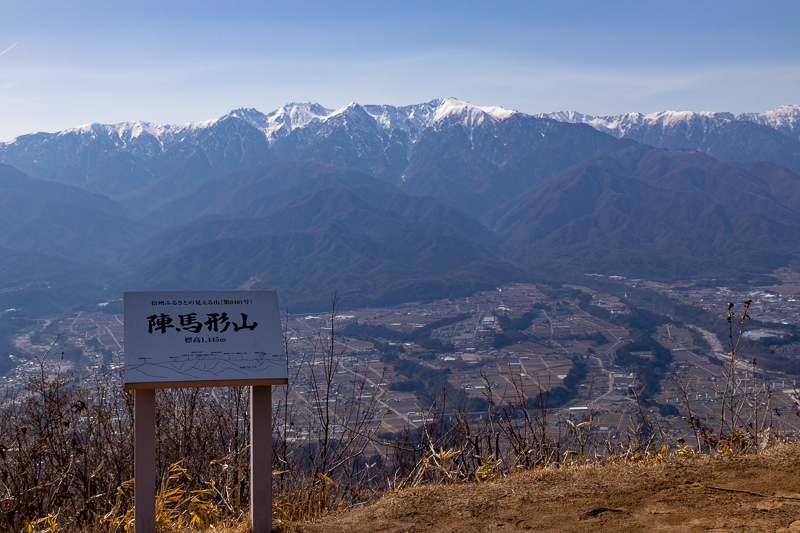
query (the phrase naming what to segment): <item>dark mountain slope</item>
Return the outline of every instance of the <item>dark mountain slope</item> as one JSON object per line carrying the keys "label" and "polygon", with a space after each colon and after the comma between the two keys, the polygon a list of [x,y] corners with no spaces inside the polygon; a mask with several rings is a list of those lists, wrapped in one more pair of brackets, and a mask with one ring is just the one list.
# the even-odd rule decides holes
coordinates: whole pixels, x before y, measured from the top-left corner
{"label": "dark mountain slope", "polygon": [[119,205],[105,197],[63,184],[33,179],[7,165],[0,165],[0,246],[23,252],[34,252],[74,259],[83,262],[97,261],[115,263],[124,251],[147,233],[145,227],[128,219],[126,213]]}
{"label": "dark mountain slope", "polygon": [[119,270],[104,265],[88,264],[43,254],[18,252],[5,248],[0,248],[0,306],[0,310],[11,308],[19,309],[18,314],[25,316],[33,316],[50,314],[62,311],[99,298],[108,284],[119,278],[122,274]]}
{"label": "dark mountain slope", "polygon": [[[267,217],[249,220],[208,220],[165,233],[138,252],[145,258],[162,255],[124,280],[125,288],[159,289],[234,288],[245,286],[252,288],[277,288],[295,310],[323,310],[331,293],[338,290],[350,305],[390,304],[417,299],[432,299],[473,292],[479,288],[527,277],[524,272],[498,260],[492,250],[497,248],[498,238],[477,222],[430,198],[420,198],[363,189],[350,190],[336,188],[315,191],[293,201]],[[181,244],[186,247],[169,253]]]}
{"label": "dark mountain slope", "polygon": [[782,201],[785,205],[792,206],[800,206],[800,186],[798,186],[797,178],[798,174],[783,166],[766,161],[759,161],[755,162],[744,163],[740,166],[750,172],[756,174],[769,183],[770,190],[774,196]]}
{"label": "dark mountain slope", "polygon": [[263,216],[285,203],[310,191],[337,186],[346,188],[365,187],[381,191],[399,191],[393,184],[351,168],[343,168],[315,162],[296,159],[287,159],[279,162],[238,171],[206,182],[188,194],[175,199],[145,215],[146,221],[167,225],[177,225],[199,217],[208,215],[244,218]]}
{"label": "dark mountain slope", "polygon": [[147,240],[131,252],[128,260],[133,264],[142,264],[182,247],[223,239],[246,239],[274,233],[328,229],[349,233],[362,233],[381,241],[386,232],[394,233],[400,228],[411,225],[423,225],[429,233],[472,241],[486,253],[495,256],[499,251],[500,238],[477,221],[429,197],[412,197],[399,193],[387,193],[360,187],[348,189],[341,186],[312,191],[287,203],[267,216],[249,219],[240,218],[206,217],[178,227],[165,230]]}
{"label": "dark mountain slope", "polygon": [[6,192],[19,192],[34,196],[43,200],[56,200],[96,210],[112,216],[127,216],[127,213],[121,205],[105,196],[88,192],[80,188],[66,185],[60,183],[32,178],[14,167],[9,165],[0,163],[0,189]]}
{"label": "dark mountain slope", "polygon": [[520,114],[515,114],[501,121],[484,121],[472,129],[457,122],[424,131],[417,142],[401,188],[408,193],[429,195],[475,216],[479,216],[513,198],[532,185],[589,157],[596,152],[625,143],[585,125],[567,124]]}
{"label": "dark mountain slope", "polygon": [[787,171],[780,172],[770,163],[763,168],[754,163],[748,168],[719,161],[698,152],[656,150],[642,146],[632,146],[622,151],[599,154],[535,187],[484,218],[506,240],[504,247],[509,257],[530,268],[598,271],[647,276],[684,277],[719,274],[740,270],[764,272],[785,264],[800,251],[800,206],[794,197],[786,197],[780,192],[800,186],[800,177]]}
{"label": "dark mountain slope", "polygon": [[320,230],[315,232],[275,234],[247,240],[222,240],[186,248],[152,263],[126,278],[120,285],[128,289],[233,289],[245,286],[254,289],[278,289],[284,302],[294,311],[321,311],[329,304],[329,297],[335,290],[352,306],[375,305],[393,305],[404,301],[427,300],[465,295],[526,277],[522,271],[507,264],[481,258],[470,244],[428,234],[422,231],[397,236],[413,240],[413,249],[400,242],[376,242],[363,235],[348,235],[333,231]]}
{"label": "dark mountain slope", "polygon": [[120,271],[112,267],[101,265],[90,265],[43,254],[18,252],[5,248],[0,248],[0,289],[7,289],[23,285],[34,284],[45,286],[69,286],[76,290],[97,290],[102,289],[104,285],[121,275]]}

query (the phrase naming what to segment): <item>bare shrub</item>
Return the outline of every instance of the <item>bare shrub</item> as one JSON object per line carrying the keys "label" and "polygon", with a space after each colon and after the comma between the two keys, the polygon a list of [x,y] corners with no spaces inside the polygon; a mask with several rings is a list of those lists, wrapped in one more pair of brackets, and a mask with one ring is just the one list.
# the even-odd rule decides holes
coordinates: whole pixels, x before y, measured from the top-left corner
{"label": "bare shrub", "polygon": [[756,360],[744,358],[746,344],[745,327],[746,321],[750,320],[749,311],[752,302],[747,300],[743,302],[741,311],[737,311],[734,303],[728,303],[727,321],[729,325],[727,349],[724,359],[722,384],[718,385],[716,392],[720,400],[718,415],[701,419],[694,415],[689,399],[688,383],[679,378],[671,378],[682,395],[684,406],[689,418],[684,419],[689,423],[695,440],[694,451],[747,453],[759,451],[778,441],[788,438],[787,432],[775,424],[772,405],[772,392],[758,370]]}

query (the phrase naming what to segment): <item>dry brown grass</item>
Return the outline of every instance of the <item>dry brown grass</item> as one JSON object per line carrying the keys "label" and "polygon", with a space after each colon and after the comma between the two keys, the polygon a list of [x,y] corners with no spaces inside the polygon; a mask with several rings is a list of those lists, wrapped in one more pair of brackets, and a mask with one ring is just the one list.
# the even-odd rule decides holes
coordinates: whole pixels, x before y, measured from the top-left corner
{"label": "dry brown grass", "polygon": [[607,531],[620,532],[663,531],[688,533],[713,531],[774,532],[788,533],[790,526],[800,519],[800,445],[782,444],[759,454],[737,455],[730,453],[684,457],[672,455],[657,461],[626,461],[615,464],[554,466],[514,474],[494,483],[454,485],[429,485],[406,490],[384,497],[376,504],[342,513],[336,513],[308,523],[296,523],[285,530],[300,533],[319,533],[332,531],[365,532],[435,532],[542,531],[565,532]]}

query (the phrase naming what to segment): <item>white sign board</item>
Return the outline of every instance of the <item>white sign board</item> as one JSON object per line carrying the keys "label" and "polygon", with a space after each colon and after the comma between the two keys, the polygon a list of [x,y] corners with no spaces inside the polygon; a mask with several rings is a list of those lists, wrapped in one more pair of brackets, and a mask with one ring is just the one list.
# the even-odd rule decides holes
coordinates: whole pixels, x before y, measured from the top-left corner
{"label": "white sign board", "polygon": [[179,292],[124,292],[125,389],[204,386],[266,383],[267,379],[276,384],[287,379],[286,359],[276,291],[183,291]]}

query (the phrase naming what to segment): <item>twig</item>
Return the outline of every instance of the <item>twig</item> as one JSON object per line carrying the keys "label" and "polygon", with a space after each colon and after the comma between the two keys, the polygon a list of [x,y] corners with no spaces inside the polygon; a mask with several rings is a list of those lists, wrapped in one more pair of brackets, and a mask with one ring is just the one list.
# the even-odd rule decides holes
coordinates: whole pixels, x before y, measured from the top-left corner
{"label": "twig", "polygon": [[702,485],[703,487],[714,490],[741,493],[752,495],[764,498],[786,499],[789,500],[800,500],[800,497],[784,496],[770,495],[766,495],[759,493],[751,491],[740,489],[710,486],[711,485]]}

